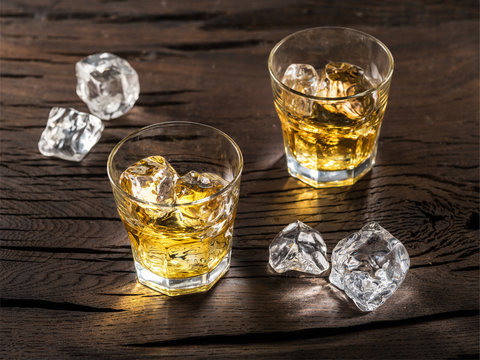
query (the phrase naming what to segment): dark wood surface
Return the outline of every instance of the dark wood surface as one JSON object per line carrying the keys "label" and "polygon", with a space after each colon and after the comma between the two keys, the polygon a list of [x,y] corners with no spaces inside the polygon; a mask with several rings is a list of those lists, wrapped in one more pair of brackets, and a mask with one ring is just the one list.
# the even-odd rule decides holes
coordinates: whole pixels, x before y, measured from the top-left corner
{"label": "dark wood surface", "polygon": [[[1,310],[0,354],[2,358],[140,358],[144,357],[253,358],[478,358],[479,346],[479,116],[479,1],[252,1],[181,1],[3,0],[1,4],[0,83],[1,99]],[[207,294],[171,299],[137,284],[127,235],[117,215],[106,172],[107,157],[114,144],[135,129],[158,122],[184,119],[210,124],[230,134],[244,151],[245,165],[235,229],[232,267],[223,279]],[[396,62],[388,106],[379,143],[379,154],[373,171],[352,187],[316,190],[287,175],[279,121],[274,111],[266,61],[272,46],[284,36],[302,28],[328,25],[354,27],[378,37],[390,48]],[[268,267],[268,245],[276,233],[297,218],[322,232],[330,252],[338,241],[371,220],[378,221],[405,244],[411,257],[411,269],[398,292],[373,313],[361,313],[323,276],[274,274]],[[75,93],[75,62],[88,54],[109,51],[127,59],[140,75],[141,95],[131,113],[107,123],[102,138],[84,161],[78,164],[42,156],[36,148],[51,106],[65,106],[88,111]]]}

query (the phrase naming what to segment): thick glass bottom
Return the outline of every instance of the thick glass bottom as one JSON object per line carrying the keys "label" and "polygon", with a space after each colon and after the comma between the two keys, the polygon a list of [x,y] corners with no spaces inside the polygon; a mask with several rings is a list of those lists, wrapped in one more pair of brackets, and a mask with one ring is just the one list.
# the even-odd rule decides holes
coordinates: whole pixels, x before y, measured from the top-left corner
{"label": "thick glass bottom", "polygon": [[173,296],[204,292],[208,290],[227,272],[230,266],[231,252],[230,250],[227,254],[217,266],[209,272],[204,274],[188,278],[180,278],[170,279],[162,277],[152,272],[144,267],[135,259],[135,265],[138,281],[142,284],[152,289],[167,295]]}
{"label": "thick glass bottom", "polygon": [[329,187],[335,187],[352,185],[367,173],[373,166],[375,162],[376,152],[376,145],[375,148],[371,155],[364,161],[356,167],[352,169],[339,170],[333,171],[312,170],[305,167],[298,162],[291,153],[287,150],[286,154],[288,171],[290,175],[316,188]]}

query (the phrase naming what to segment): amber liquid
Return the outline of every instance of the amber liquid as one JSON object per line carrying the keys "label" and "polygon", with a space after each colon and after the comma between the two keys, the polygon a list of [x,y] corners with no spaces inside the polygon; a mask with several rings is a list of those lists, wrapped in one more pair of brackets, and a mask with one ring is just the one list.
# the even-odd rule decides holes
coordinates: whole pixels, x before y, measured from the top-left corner
{"label": "amber liquid", "polygon": [[[216,175],[208,173],[201,174],[213,181],[210,187],[204,187],[183,183],[180,177],[175,188],[175,206],[152,206],[124,197],[117,199],[120,216],[128,232],[135,258],[143,267],[160,276],[167,279],[179,279],[188,278],[208,273],[218,265],[227,255],[231,249],[233,225],[236,205],[230,193],[218,195],[198,204],[188,204],[217,193],[226,183],[223,179]],[[128,169],[122,175],[120,185],[127,193],[131,193],[131,182],[125,180]],[[149,174],[151,170],[143,159],[137,163],[143,166],[142,171]],[[150,189],[152,182],[145,184],[145,189]]]}
{"label": "amber liquid", "polygon": [[384,113],[384,108],[380,111],[371,113],[368,117],[352,119],[345,115],[329,111],[319,104],[313,104],[312,116],[302,116],[297,113],[294,108],[286,111],[276,103],[277,111],[281,120],[286,150],[303,166],[311,170],[334,171],[356,168],[370,156],[374,150],[380,126]]}
{"label": "amber liquid", "polygon": [[[334,171],[354,169],[365,161],[374,153],[381,123],[385,111],[388,89],[372,92],[367,90],[375,87],[361,68],[347,63],[328,63],[324,69],[318,70],[321,84],[314,94],[315,96],[333,98],[353,96],[367,91],[364,95],[342,100],[318,100],[299,95],[283,89],[278,90],[275,100],[275,106],[282,124],[286,152],[295,158],[297,162],[308,169],[319,171]],[[294,90],[303,93],[312,93],[311,89],[304,89],[302,82],[294,83]]]}
{"label": "amber liquid", "polygon": [[231,249],[232,230],[233,220],[227,221],[220,225],[219,231],[213,236],[204,230],[196,230],[190,227],[175,214],[170,218],[155,219],[151,216],[142,224],[131,224],[128,218],[121,218],[127,230],[136,259],[146,268],[158,275],[170,279],[187,278],[200,275],[208,272],[215,268]]}

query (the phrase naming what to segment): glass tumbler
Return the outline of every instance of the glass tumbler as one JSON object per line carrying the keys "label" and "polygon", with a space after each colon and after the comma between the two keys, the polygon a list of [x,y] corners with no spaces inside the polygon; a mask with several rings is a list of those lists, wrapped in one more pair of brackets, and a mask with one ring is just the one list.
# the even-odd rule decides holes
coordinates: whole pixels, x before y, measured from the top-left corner
{"label": "glass tumbler", "polygon": [[[138,281],[151,288],[171,296],[205,291],[211,288],[229,268],[231,256],[233,227],[239,195],[240,179],[243,166],[242,153],[234,141],[226,134],[210,126],[191,122],[176,121],[155,124],[136,131],[119,142],[112,151],[108,160],[108,173],[119,215],[129,235]],[[159,155],[167,160],[176,172],[175,179],[166,179],[173,182],[175,196],[158,202],[151,202],[134,195],[125,188],[122,174],[128,168],[145,158]],[[209,190],[208,179],[213,179],[216,184],[221,184],[205,197],[197,196],[200,192]],[[139,178],[138,183],[146,179]],[[191,182],[194,177],[196,183]]]}
{"label": "glass tumbler", "polygon": [[370,170],[374,166],[380,129],[386,107],[394,63],[391,53],[383,43],[368,34],[351,29],[336,27],[321,27],[303,30],[290,35],[279,42],[271,51],[268,62],[268,66],[273,92],[274,104],[282,125],[288,170],[291,175],[314,187],[325,187],[351,185]]}

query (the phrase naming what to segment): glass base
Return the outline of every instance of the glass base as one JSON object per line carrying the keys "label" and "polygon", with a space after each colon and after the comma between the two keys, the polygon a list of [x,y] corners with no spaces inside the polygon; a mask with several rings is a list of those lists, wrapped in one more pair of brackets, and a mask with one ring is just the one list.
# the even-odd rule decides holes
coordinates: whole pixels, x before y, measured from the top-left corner
{"label": "glass base", "polygon": [[306,183],[307,184],[316,188],[329,187],[335,187],[352,185],[369,171],[375,163],[376,149],[369,157],[355,168],[351,169],[332,171],[313,170],[305,167],[296,160],[291,153],[287,152],[286,156],[287,160],[288,171],[290,175]]}
{"label": "glass base", "polygon": [[138,281],[142,284],[152,289],[167,295],[172,296],[204,292],[210,289],[228,270],[230,266],[231,250],[214,269],[208,273],[188,278],[182,278],[168,279],[155,274],[141,265],[140,263],[135,260],[135,265]]}

